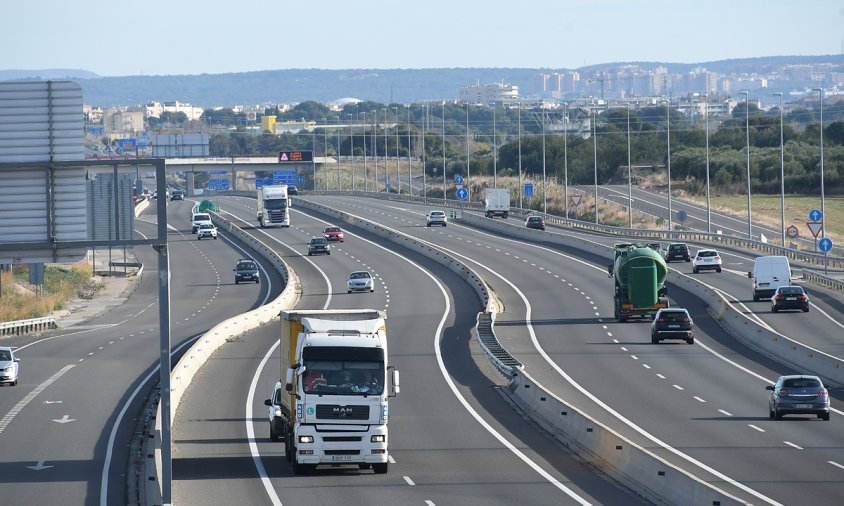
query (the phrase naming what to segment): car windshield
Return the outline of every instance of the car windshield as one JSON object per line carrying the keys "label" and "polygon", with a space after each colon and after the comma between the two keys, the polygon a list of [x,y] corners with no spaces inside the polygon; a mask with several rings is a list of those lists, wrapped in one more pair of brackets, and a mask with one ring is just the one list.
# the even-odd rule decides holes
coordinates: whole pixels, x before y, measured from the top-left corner
{"label": "car windshield", "polygon": [[661,313],[660,317],[666,321],[673,322],[682,322],[686,318],[688,318],[688,314],[686,312],[674,311],[665,311]]}
{"label": "car windshield", "polygon": [[541,218],[537,217],[531,217],[527,219],[529,220],[527,221],[532,222],[541,222],[542,220]]}
{"label": "car windshield", "polygon": [[803,289],[800,287],[782,287],[778,290],[780,294],[791,295],[800,295],[804,293]]}
{"label": "car windshield", "polygon": [[325,231],[327,233],[333,233],[340,232],[340,229],[336,227],[329,227],[331,228],[326,228]]}
{"label": "car windshield", "polygon": [[375,361],[329,360],[307,360],[303,361],[306,370],[302,377],[304,393],[336,395],[364,394],[379,395],[383,392],[384,375],[383,362]]}
{"label": "car windshield", "polygon": [[713,257],[717,256],[717,252],[709,250],[710,251],[699,251],[697,254],[698,257]]}
{"label": "car windshield", "polygon": [[323,238],[314,238],[309,242],[312,244],[318,245],[321,244],[325,244],[327,243],[325,239]]}
{"label": "car windshield", "polygon": [[671,245],[670,248],[672,250],[680,250],[682,251],[687,250],[687,246],[685,245]]}
{"label": "car windshield", "polygon": [[201,224],[200,227],[202,229],[209,229],[213,228],[213,225],[209,224]]}
{"label": "car windshield", "polygon": [[207,214],[198,214],[194,215],[194,221],[210,221],[210,216]]}
{"label": "car windshield", "polygon": [[11,353],[7,350],[0,350],[0,361],[11,361]]}
{"label": "car windshield", "polygon": [[369,273],[367,272],[353,272],[355,273],[351,273],[349,278],[352,279],[362,279],[369,278],[371,277]]}
{"label": "car windshield", "polygon": [[444,213],[439,211],[434,211],[429,214],[433,217],[436,216],[444,216]]}
{"label": "car windshield", "polygon": [[287,199],[280,198],[278,199],[268,199],[264,200],[264,207],[269,210],[279,210],[286,209],[287,205]]}
{"label": "car windshield", "polygon": [[240,270],[256,270],[255,264],[251,262],[242,262],[237,265],[237,269]]}
{"label": "car windshield", "polygon": [[819,380],[814,378],[791,378],[783,381],[783,388],[820,388],[821,384]]}

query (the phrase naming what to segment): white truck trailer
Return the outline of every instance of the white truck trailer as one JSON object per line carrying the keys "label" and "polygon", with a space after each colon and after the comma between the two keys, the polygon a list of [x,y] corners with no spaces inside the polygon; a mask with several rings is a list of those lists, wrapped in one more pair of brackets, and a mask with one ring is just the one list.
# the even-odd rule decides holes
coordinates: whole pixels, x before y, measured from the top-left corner
{"label": "white truck trailer", "polygon": [[489,218],[496,216],[500,216],[506,219],[508,217],[510,209],[510,193],[508,189],[496,188],[486,188],[484,201],[485,203],[485,216]]}
{"label": "white truck trailer", "polygon": [[261,227],[277,226],[290,227],[290,217],[289,208],[291,204],[288,194],[288,185],[267,185],[257,189],[257,219]]}
{"label": "white truck trailer", "polygon": [[281,312],[280,361],[280,381],[274,385],[272,398],[264,401],[269,408],[270,438],[274,441],[284,440],[286,456],[296,474],[312,471],[317,465],[356,465],[361,469],[373,469],[376,474],[386,473],[388,469],[388,399],[399,392],[399,375],[397,370],[388,364],[387,341],[384,310],[291,310]]}

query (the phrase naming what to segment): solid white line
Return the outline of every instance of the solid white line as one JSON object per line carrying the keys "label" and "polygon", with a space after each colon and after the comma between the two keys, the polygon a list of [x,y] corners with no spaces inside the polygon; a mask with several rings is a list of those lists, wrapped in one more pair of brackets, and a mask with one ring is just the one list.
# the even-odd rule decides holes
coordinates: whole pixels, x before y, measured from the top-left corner
{"label": "solid white line", "polygon": [[830,464],[839,468],[844,469],[844,465],[838,463],[834,461],[826,461]]}
{"label": "solid white line", "polygon": [[412,479],[408,476],[403,476],[403,478],[408,485],[412,486],[416,485],[415,484]]}
{"label": "solid white line", "polygon": [[803,448],[795,444],[788,441],[783,441],[785,444],[790,446],[794,448],[799,450],[803,450]]}
{"label": "solid white line", "polygon": [[752,424],[748,424],[749,427],[760,432],[766,432],[765,430],[757,426]]}

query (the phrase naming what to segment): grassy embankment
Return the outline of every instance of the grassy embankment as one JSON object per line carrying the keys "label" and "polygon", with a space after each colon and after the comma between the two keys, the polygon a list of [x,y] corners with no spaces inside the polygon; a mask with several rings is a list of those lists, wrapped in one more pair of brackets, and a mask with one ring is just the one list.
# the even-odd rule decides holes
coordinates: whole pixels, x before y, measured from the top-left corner
{"label": "grassy embankment", "polygon": [[47,316],[52,312],[60,310],[66,307],[67,302],[71,299],[92,291],[91,271],[90,264],[84,260],[71,265],[47,265],[45,273],[45,281],[42,293],[36,294],[36,287],[28,283],[29,269],[28,265],[15,266],[12,272],[1,272],[2,280],[0,296],[0,321],[5,322]]}

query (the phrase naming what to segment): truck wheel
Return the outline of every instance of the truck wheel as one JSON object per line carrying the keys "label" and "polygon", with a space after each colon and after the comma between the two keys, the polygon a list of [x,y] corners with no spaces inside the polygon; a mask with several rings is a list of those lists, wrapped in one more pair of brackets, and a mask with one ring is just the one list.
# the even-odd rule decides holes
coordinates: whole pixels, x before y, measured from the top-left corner
{"label": "truck wheel", "polygon": [[292,446],[291,441],[292,443],[293,437],[291,431],[287,430],[285,440],[284,439],[285,445],[285,457],[288,462],[292,462],[293,451],[291,447]]}
{"label": "truck wheel", "polygon": [[651,336],[651,343],[654,344],[659,344],[659,340],[653,333]]}
{"label": "truck wheel", "polygon": [[239,284],[239,280],[236,279],[235,282],[236,285]]}
{"label": "truck wheel", "polygon": [[360,463],[362,464],[358,464],[360,470],[361,469],[369,469],[373,466],[371,464],[365,463]]}
{"label": "truck wheel", "polygon": [[260,284],[260,280],[259,278],[255,280],[256,284]]}
{"label": "truck wheel", "polygon": [[377,464],[373,464],[373,467],[375,474],[386,474],[388,471],[388,463],[375,463]]}
{"label": "truck wheel", "polygon": [[753,301],[755,302],[759,301],[759,297],[757,296],[755,292],[754,291],[753,297]]}
{"label": "truck wheel", "polygon": [[508,219],[508,213],[506,212],[503,213],[503,218],[506,219]]}
{"label": "truck wheel", "polygon": [[274,426],[272,422],[270,424],[270,437],[271,441],[276,442],[280,441],[280,439],[278,435],[274,429]]}
{"label": "truck wheel", "polygon": [[[314,470],[316,466],[312,464],[302,464],[298,463],[295,456],[292,456],[291,462],[293,473],[297,475],[304,475]],[[294,454],[296,451],[296,447],[293,447]]]}
{"label": "truck wheel", "polygon": [[697,267],[693,267],[693,273],[696,274],[699,272],[699,271]]}

